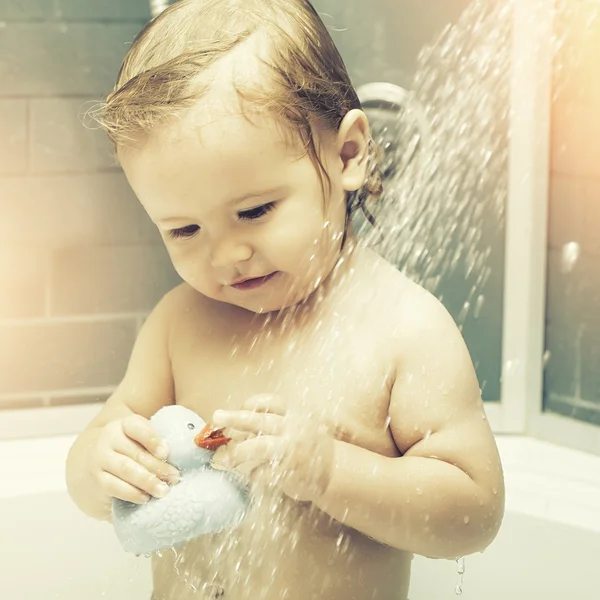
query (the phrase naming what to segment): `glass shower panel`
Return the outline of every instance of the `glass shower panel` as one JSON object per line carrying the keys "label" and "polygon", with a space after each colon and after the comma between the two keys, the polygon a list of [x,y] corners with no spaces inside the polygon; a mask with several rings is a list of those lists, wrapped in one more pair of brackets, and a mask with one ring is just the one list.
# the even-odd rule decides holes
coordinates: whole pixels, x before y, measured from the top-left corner
{"label": "glass shower panel", "polygon": [[598,58],[600,54],[600,6],[596,3],[565,3],[557,21],[557,38],[562,41],[556,58],[552,123],[552,164],[549,215],[546,344],[546,362],[544,384],[544,410],[600,425],[600,110],[600,78],[598,74]]}

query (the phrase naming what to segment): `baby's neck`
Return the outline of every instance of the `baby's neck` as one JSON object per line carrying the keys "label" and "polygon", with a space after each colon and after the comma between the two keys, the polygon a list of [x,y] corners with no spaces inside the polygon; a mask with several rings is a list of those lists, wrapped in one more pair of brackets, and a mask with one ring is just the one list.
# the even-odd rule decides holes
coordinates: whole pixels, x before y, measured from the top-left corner
{"label": "baby's neck", "polygon": [[347,294],[352,282],[352,275],[354,274],[361,249],[353,235],[349,234],[346,239],[344,245],[326,277],[322,280],[316,289],[302,301],[294,305],[266,315],[262,315],[265,321],[264,326],[268,327],[291,322],[302,327],[319,321],[337,307],[341,298]]}

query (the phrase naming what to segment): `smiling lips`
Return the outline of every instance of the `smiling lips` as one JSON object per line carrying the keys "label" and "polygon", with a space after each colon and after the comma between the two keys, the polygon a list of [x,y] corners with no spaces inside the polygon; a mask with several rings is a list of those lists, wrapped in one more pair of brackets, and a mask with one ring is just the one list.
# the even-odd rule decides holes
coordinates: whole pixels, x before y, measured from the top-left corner
{"label": "smiling lips", "polygon": [[260,287],[269,281],[277,272],[272,273],[262,277],[254,278],[243,280],[231,285],[235,289],[244,291],[254,289]]}

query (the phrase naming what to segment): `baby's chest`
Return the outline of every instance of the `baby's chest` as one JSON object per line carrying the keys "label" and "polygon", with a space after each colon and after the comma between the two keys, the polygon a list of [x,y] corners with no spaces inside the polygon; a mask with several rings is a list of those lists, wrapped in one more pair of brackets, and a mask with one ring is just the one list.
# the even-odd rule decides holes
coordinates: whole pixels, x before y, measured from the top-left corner
{"label": "baby's chest", "polygon": [[375,343],[363,338],[359,340],[346,339],[342,336],[332,336],[326,339],[306,340],[282,344],[276,343],[234,346],[217,339],[212,343],[190,343],[182,345],[181,351],[173,353],[173,368],[177,403],[192,408],[207,422],[216,409],[240,409],[250,397],[261,394],[275,394],[279,403],[291,409],[296,409],[330,426],[335,432],[336,437],[387,455],[398,455],[388,428],[388,408],[393,369]]}

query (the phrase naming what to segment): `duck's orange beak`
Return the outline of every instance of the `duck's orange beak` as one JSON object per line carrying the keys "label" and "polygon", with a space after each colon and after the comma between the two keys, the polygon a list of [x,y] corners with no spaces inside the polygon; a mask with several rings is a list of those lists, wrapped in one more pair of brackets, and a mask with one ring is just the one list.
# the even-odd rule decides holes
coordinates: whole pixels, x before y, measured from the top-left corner
{"label": "duck's orange beak", "polygon": [[204,449],[213,451],[229,442],[232,438],[225,436],[222,430],[215,428],[208,423],[194,439],[196,445]]}

